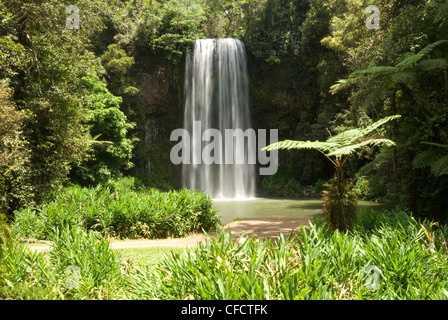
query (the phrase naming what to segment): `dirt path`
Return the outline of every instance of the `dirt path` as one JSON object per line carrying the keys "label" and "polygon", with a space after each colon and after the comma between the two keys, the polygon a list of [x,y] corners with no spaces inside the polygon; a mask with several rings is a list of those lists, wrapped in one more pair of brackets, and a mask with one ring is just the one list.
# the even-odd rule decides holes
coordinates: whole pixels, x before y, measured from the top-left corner
{"label": "dirt path", "polygon": [[[281,232],[286,236],[292,234],[300,234],[300,225],[309,225],[309,220],[313,217],[306,217],[302,218],[274,219],[248,219],[229,223],[224,228],[225,231],[230,231],[232,235],[232,239],[235,240],[244,232],[250,237],[255,236],[260,239],[272,238],[275,239]],[[157,247],[190,247],[195,246],[200,242],[205,242],[205,234],[195,234],[185,238],[162,239],[156,240],[148,240],[144,239],[138,240],[112,240],[110,243],[112,249],[140,248]],[[33,251],[48,251],[50,247],[46,244],[37,245],[33,244],[28,244],[29,249]]]}

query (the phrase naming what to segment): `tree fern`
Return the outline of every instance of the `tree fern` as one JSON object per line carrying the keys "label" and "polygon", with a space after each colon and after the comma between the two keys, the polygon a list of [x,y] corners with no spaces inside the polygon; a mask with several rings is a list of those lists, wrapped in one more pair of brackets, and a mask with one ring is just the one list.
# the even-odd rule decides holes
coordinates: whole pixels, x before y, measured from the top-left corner
{"label": "tree fern", "polygon": [[439,176],[448,174],[448,145],[444,144],[426,142],[421,143],[440,148],[438,149],[432,149],[424,151],[418,154],[414,159],[412,163],[414,168],[425,168],[429,167],[431,169],[431,173],[436,176]]}
{"label": "tree fern", "polygon": [[439,58],[435,59],[428,59],[423,61],[418,64],[418,68],[422,71],[427,71],[440,70],[447,69],[448,67],[448,60],[443,58]]}
{"label": "tree fern", "polygon": [[[343,177],[343,167],[348,157],[352,155],[358,150],[371,146],[391,146],[396,144],[393,141],[379,136],[378,134],[373,134],[374,131],[386,123],[400,117],[399,115],[394,115],[379,120],[364,128],[358,128],[347,130],[329,138],[325,141],[303,141],[285,140],[270,145],[262,149],[266,151],[284,149],[288,150],[295,149],[312,149],[317,150],[330,160],[335,168],[335,179],[336,183],[327,190],[324,200],[324,209],[328,221],[332,229],[337,229],[344,231],[352,227],[353,217],[353,195],[344,184]],[[338,218],[337,214],[341,214]],[[336,221],[339,224],[335,225]]]}
{"label": "tree fern", "polygon": [[444,3],[446,4],[441,5],[438,9],[434,18],[434,23],[438,23],[441,20],[448,15],[448,3]]}
{"label": "tree fern", "polygon": [[[330,87],[330,93],[334,94],[343,89],[347,88],[351,85],[358,83],[362,76],[370,76],[369,82],[378,80],[387,81],[386,79],[392,80],[395,84],[411,86],[415,80],[418,72],[421,71],[435,70],[442,71],[448,67],[448,62],[446,58],[432,59],[427,59],[422,61],[422,59],[427,57],[434,49],[443,44],[448,43],[448,40],[440,40],[428,45],[417,53],[407,57],[394,66],[374,66],[364,69],[354,71],[349,75],[347,79],[339,79],[336,84]],[[390,87],[387,85],[386,89]]]}

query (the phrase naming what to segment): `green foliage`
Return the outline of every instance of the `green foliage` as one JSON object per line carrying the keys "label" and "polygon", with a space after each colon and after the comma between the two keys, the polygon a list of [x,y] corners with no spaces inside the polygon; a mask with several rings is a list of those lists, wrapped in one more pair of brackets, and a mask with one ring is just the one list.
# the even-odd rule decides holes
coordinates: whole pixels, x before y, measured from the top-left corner
{"label": "green foliage", "polygon": [[16,213],[16,219],[13,227],[15,235],[20,238],[27,237],[42,239],[48,239],[53,232],[53,228],[61,228],[65,226],[82,226],[87,230],[96,230],[106,236],[122,238],[155,238],[178,237],[186,236],[190,233],[213,230],[220,224],[220,219],[216,210],[212,206],[209,194],[185,189],[178,191],[161,192],[155,189],[150,190],[139,188],[139,191],[134,191],[129,188],[129,184],[122,183],[114,186],[119,188],[104,187],[100,185],[94,188],[83,188],[76,185],[60,190],[54,200],[44,204],[37,210],[26,209]]}
{"label": "green foliage", "polygon": [[[281,237],[276,241],[260,241],[254,238],[241,237],[233,243],[229,234],[221,234],[194,248],[188,248],[182,253],[168,253],[157,269],[159,277],[155,282],[160,291],[154,296],[155,292],[146,291],[146,298],[163,297],[170,299],[239,299],[243,300],[266,299],[379,299],[447,299],[446,264],[447,248],[431,251],[431,246],[425,240],[425,229],[413,218],[398,210],[394,212],[378,211],[364,212],[352,233],[328,232],[327,223],[311,224],[309,228],[301,228],[301,237],[290,239]],[[367,269],[372,264],[380,270],[378,288],[367,287],[372,283]],[[374,220],[365,220],[366,215],[372,215],[389,224],[371,224]],[[149,279],[150,273],[140,272],[140,279]]]}
{"label": "green foliage", "polygon": [[[368,176],[373,197],[393,200],[410,209],[417,214],[446,219],[447,201],[440,196],[445,192],[445,178],[439,175],[432,176],[424,169],[432,164],[437,168],[443,170],[443,154],[436,149],[426,150],[420,142],[427,141],[443,145],[447,143],[446,108],[447,90],[446,73],[448,62],[446,52],[448,24],[444,16],[446,4],[441,0],[426,2],[379,1],[376,5],[380,8],[381,14],[380,31],[359,33],[361,27],[356,20],[344,19],[355,12],[352,5],[334,15],[332,27],[332,34],[326,38],[325,45],[335,50],[340,50],[344,64],[349,67],[343,79],[331,87],[331,92],[344,92],[349,95],[347,114],[353,123],[359,122],[362,113],[379,115],[402,114],[401,121],[391,123],[391,138],[398,143],[391,153],[380,155],[380,160],[374,160],[374,168]],[[357,27],[352,30],[347,25],[358,23]],[[339,1],[347,4],[351,1]]]}
{"label": "green foliage", "polygon": [[162,278],[161,291],[172,299],[252,300],[259,299],[301,299],[311,288],[301,283],[301,274],[300,269],[295,267],[298,259],[297,255],[290,244],[283,239],[275,246],[272,241],[256,241],[255,238],[247,239],[242,235],[236,242],[232,242],[231,235],[227,233],[207,241],[205,245],[200,243],[197,248],[187,250],[182,253],[171,253],[161,262],[157,270]]}
{"label": "green foliage", "polygon": [[201,30],[201,24],[205,17],[203,9],[201,5],[202,1],[196,0],[173,0],[169,1],[152,2],[144,5],[141,17],[136,26],[134,40],[136,46],[157,53],[162,53],[164,57],[175,64],[179,62],[184,52],[189,49],[195,40],[204,36]]}
{"label": "green foliage", "polygon": [[298,180],[293,177],[291,177],[291,173],[281,167],[274,175],[266,176],[263,178],[262,183],[263,191],[270,195],[281,196],[293,196],[297,197],[302,193],[303,189],[302,184]]}
{"label": "green foliage", "polygon": [[396,228],[400,225],[406,228],[411,224],[412,220],[411,216],[406,212],[398,208],[391,210],[381,210],[381,211],[370,209],[362,209],[357,218],[356,229],[357,230],[367,235],[384,226],[392,228]]}
{"label": "green foliage", "polygon": [[358,198],[365,200],[373,200],[372,197],[372,192],[369,184],[369,180],[368,179],[364,177],[359,177],[361,178],[358,178],[355,185],[354,190]]}
{"label": "green foliage", "polygon": [[12,99],[12,89],[4,82],[0,80],[0,123],[1,125],[0,134],[0,212],[10,215],[13,208],[23,206],[29,199],[32,195],[32,189],[30,185],[29,152],[27,149],[27,144],[22,132],[23,124],[26,120],[26,116],[24,112],[19,111]]}
{"label": "green foliage", "polygon": [[448,145],[436,144],[437,143],[421,142],[431,146],[439,147],[435,150],[433,149],[431,150],[423,151],[416,156],[413,161],[412,164],[414,168],[421,168],[430,167],[432,174],[439,176],[448,174],[448,156],[445,150],[448,148]]}
{"label": "green foliage", "polygon": [[383,118],[370,125],[365,128],[360,128],[347,130],[329,138],[325,141],[297,141],[287,140],[278,142],[270,145],[262,149],[268,151],[282,149],[314,149],[319,151],[332,161],[330,157],[335,157],[336,159],[351,155],[357,150],[370,145],[374,146],[381,145],[391,146],[395,144],[392,140],[379,138],[376,135],[371,133],[389,121],[399,118],[399,115],[396,115]]}
{"label": "green foliage", "polygon": [[8,249],[12,244],[12,239],[11,232],[9,229],[9,225],[8,225],[6,220],[6,216],[2,214],[0,214],[0,261],[2,260],[4,253],[4,251]]}
{"label": "green foliage", "polygon": [[90,94],[85,103],[87,111],[86,122],[90,128],[90,135],[101,140],[93,142],[93,159],[79,163],[77,171],[72,174],[73,180],[86,184],[106,183],[110,180],[119,177],[121,169],[128,169],[133,165],[130,161],[133,147],[131,140],[127,138],[127,133],[129,129],[133,128],[133,124],[127,122],[127,118],[119,107],[122,99],[111,94],[103,83],[95,76],[83,77],[83,82]]}
{"label": "green foliage", "polygon": [[[26,164],[19,166],[22,172],[18,175],[22,184],[30,189],[24,195],[29,205],[34,201],[38,203],[44,200],[52,189],[64,181],[73,163],[85,159],[90,147],[87,125],[83,122],[85,112],[81,102],[90,94],[84,88],[81,82],[82,77],[95,72],[101,74],[104,70],[92,52],[88,50],[90,37],[104,27],[103,19],[109,10],[109,4],[102,1],[78,1],[81,12],[95,12],[95,14],[86,14],[82,16],[81,29],[72,31],[65,26],[66,15],[65,10],[67,5],[59,1],[17,1],[13,0],[0,3],[1,20],[5,22],[0,31],[2,80],[6,77],[14,94],[11,98],[19,110],[26,114],[26,118],[21,129],[28,154]],[[23,200],[9,203],[11,211],[24,206]],[[12,197],[20,198],[13,185],[11,187]],[[22,171],[28,171],[26,175]]]}
{"label": "green foliage", "polygon": [[280,149],[315,149],[322,153],[335,166],[335,180],[334,184],[327,186],[330,188],[325,191],[324,202],[324,206],[325,216],[330,225],[332,230],[338,229],[342,231],[350,230],[353,226],[356,218],[357,208],[356,194],[352,191],[350,186],[345,184],[343,176],[343,168],[349,156],[355,153],[355,151],[371,146],[385,145],[390,146],[396,144],[388,139],[382,138],[373,133],[381,126],[390,121],[401,117],[397,115],[383,118],[364,128],[358,128],[343,131],[334,136],[330,136],[326,141],[298,141],[286,140],[274,143],[262,149],[268,151]]}
{"label": "green foliage", "polygon": [[[108,299],[119,296],[121,289],[122,274],[122,264],[120,255],[109,247],[109,242],[93,232],[85,232],[78,228],[64,227],[60,229],[56,228],[51,236],[53,242],[52,249],[47,257],[36,251],[32,252],[22,244],[16,242],[6,250],[0,268],[4,268],[0,274],[0,289],[5,299],[30,299],[35,300],[78,299]],[[75,273],[70,272],[75,269]]]}
{"label": "green foliage", "polygon": [[[49,258],[54,269],[57,274],[63,275],[74,278],[77,283],[73,283],[76,299],[76,289],[81,293],[90,293],[96,295],[104,295],[103,298],[107,298],[107,294],[112,296],[121,279],[121,259],[120,255],[109,247],[109,241],[105,240],[99,233],[92,231],[86,232],[79,228],[64,226],[60,229],[56,227],[49,237],[52,241],[52,247],[49,254]],[[74,275],[67,271],[70,266],[76,267],[79,272]],[[64,279],[63,280],[68,281],[71,279]]]}

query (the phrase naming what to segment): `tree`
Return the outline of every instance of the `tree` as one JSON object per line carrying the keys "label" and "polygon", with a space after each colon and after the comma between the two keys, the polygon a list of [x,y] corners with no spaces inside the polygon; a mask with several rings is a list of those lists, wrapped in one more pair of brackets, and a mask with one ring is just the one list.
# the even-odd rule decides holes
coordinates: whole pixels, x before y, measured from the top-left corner
{"label": "tree", "polygon": [[392,146],[396,144],[392,141],[382,137],[374,132],[379,127],[392,120],[399,118],[399,114],[378,120],[365,128],[357,128],[345,131],[329,138],[325,141],[301,141],[285,140],[269,145],[261,150],[268,151],[282,149],[313,149],[318,151],[324,155],[333,165],[335,169],[335,181],[326,192],[324,199],[324,210],[326,218],[332,230],[338,229],[341,231],[351,230],[354,225],[357,211],[356,202],[356,196],[345,183],[344,178],[344,166],[349,158],[359,150],[369,146]]}
{"label": "tree", "polygon": [[89,135],[100,140],[93,142],[93,146],[92,155],[90,159],[81,162],[72,170],[72,178],[83,184],[87,184],[108,183],[111,178],[117,178],[120,174],[120,169],[129,169],[133,165],[130,161],[133,147],[132,140],[127,138],[127,131],[135,126],[128,122],[126,116],[119,108],[122,98],[111,94],[104,83],[95,75],[87,76],[82,79],[84,85],[90,94],[85,100],[86,117],[85,121],[89,128]]}

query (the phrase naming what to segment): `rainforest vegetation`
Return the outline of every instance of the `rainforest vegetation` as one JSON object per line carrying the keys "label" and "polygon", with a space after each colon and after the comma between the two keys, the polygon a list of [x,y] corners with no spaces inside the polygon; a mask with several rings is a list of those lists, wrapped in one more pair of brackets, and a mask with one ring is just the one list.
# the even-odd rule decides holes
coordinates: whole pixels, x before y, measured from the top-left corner
{"label": "rainforest vegetation", "polygon": [[[435,239],[429,221],[448,223],[448,3],[440,0],[75,0],[0,0],[0,263],[0,288],[0,297],[43,298],[181,298],[187,295],[197,299],[332,298],[448,298],[446,281],[425,287],[434,277],[446,278],[446,244],[442,237]],[[132,286],[157,276],[140,270],[129,280],[116,255],[106,247],[105,237],[125,238],[181,236],[204,230],[216,230],[220,220],[206,193],[181,188],[180,168],[170,162],[170,132],[183,126],[185,56],[198,38],[235,38],[243,41],[247,51],[253,129],[278,129],[279,139],[279,158],[279,171],[273,176],[258,176],[257,189],[259,196],[301,197],[310,187],[317,197],[324,191],[329,199],[334,185],[349,198],[392,203],[400,208],[392,216],[405,222],[399,227],[377,212],[371,214],[388,222],[380,226],[364,215],[349,217],[350,235],[334,221],[334,236],[324,236],[326,226],[319,222],[306,232],[304,242],[293,248],[282,242],[289,262],[308,256],[324,261],[324,247],[335,254],[324,264],[303,264],[303,268],[278,271],[284,276],[267,290],[261,277],[248,278],[228,277],[225,283],[206,282],[189,291],[194,274],[208,274],[201,262],[219,255],[216,250],[240,250],[250,256],[265,252],[263,257],[284,267],[270,242],[233,244],[224,237],[199,248],[165,260],[161,276],[170,275],[171,282],[158,283],[156,287]],[[386,286],[374,294],[361,287],[365,279],[351,277],[356,267],[374,258],[384,264],[387,259],[403,257],[405,267],[384,275]],[[67,248],[79,239],[78,252],[89,249],[99,260],[80,259],[77,263],[88,274],[79,293],[61,290],[56,274],[72,263]],[[18,249],[11,237],[52,239],[55,249],[48,260]],[[417,259],[404,258],[396,241],[406,243],[428,241],[410,251]],[[251,260],[243,267],[230,255],[227,262],[236,268],[258,269]],[[325,238],[321,253],[312,256],[312,243]],[[372,233],[385,251],[397,253],[382,256],[373,244]],[[29,283],[39,283],[40,293],[27,292]],[[426,255],[427,249],[444,250],[445,256]],[[373,17],[368,5],[377,6],[377,15]],[[372,19],[377,19],[378,27],[372,27]],[[66,9],[74,4],[80,11]],[[339,266],[340,274],[331,267]],[[126,295],[127,286],[134,288]],[[28,268],[19,261],[28,261]]]}

